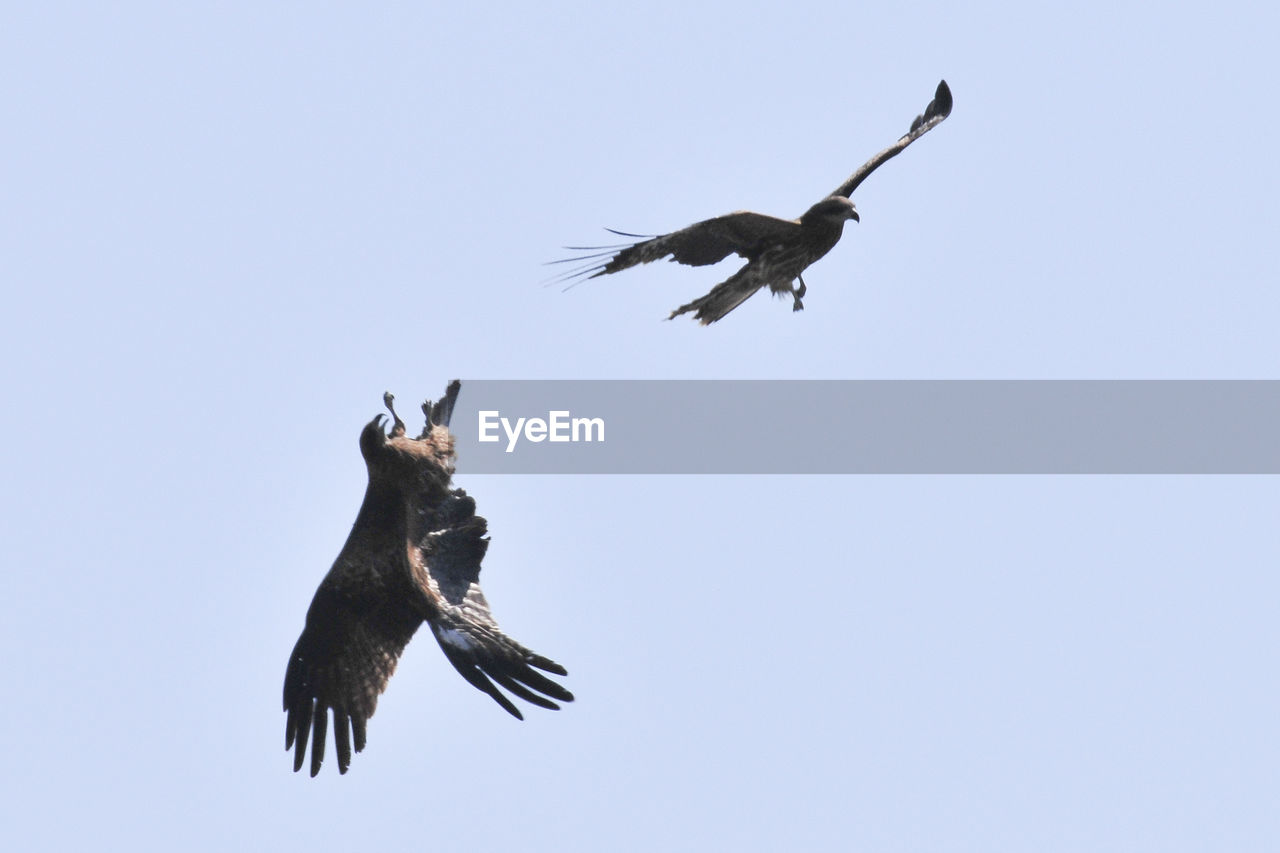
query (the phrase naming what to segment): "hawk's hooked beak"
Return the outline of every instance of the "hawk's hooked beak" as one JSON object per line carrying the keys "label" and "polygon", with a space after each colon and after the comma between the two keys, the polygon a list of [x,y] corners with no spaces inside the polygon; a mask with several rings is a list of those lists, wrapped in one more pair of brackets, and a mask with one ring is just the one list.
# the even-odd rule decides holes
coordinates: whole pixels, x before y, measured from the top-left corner
{"label": "hawk's hooked beak", "polygon": [[850,219],[856,222],[860,222],[860,218],[858,212],[854,209],[850,209]]}

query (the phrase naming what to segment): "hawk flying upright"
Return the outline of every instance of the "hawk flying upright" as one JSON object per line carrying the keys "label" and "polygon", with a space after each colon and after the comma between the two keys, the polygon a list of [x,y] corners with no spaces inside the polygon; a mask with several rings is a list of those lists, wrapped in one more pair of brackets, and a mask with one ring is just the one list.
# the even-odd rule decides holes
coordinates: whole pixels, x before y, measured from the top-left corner
{"label": "hawk flying upright", "polygon": [[[789,293],[793,298],[793,311],[803,310],[802,298],[807,290],[801,273],[838,243],[846,220],[860,220],[850,195],[876,169],[949,116],[953,97],[944,79],[923,114],[916,117],[907,133],[891,146],[876,154],[829,195],[816,203],[798,219],[786,220],[743,210],[699,222],[678,231],[619,246],[567,247],[571,250],[595,252],[553,263],[587,262],[558,279],[562,281],[591,279],[669,256],[678,263],[694,266],[714,264],[734,252],[748,261],[735,275],[715,286],[709,293],[672,311],[668,319],[690,312],[705,326],[720,319],[766,285],[775,294]],[[643,236],[607,229],[623,237]]]}
{"label": "hawk flying upright", "polygon": [[305,627],[289,659],[283,690],[287,750],[296,745],[294,771],[303,766],[309,735],[311,740],[310,775],[317,775],[324,757],[328,712],[332,711],[339,772],[347,772],[353,748],[359,753],[366,743],[366,726],[406,644],[425,620],[449,661],[463,677],[520,720],[523,714],[493,682],[518,697],[543,708],[559,709],[554,700],[573,701],[572,693],[535,670],[566,676],[564,667],[521,646],[499,630],[477,581],[488,543],[485,519],[476,515],[474,499],[450,484],[454,466],[454,439],[447,428],[461,384],[455,379],[441,400],[422,404],[427,423],[418,438],[409,438],[388,392],[383,399],[394,421],[388,437],[381,413],[365,426],[358,442],[368,470],[368,485],[357,519],[340,554],[318,588],[306,616]]}

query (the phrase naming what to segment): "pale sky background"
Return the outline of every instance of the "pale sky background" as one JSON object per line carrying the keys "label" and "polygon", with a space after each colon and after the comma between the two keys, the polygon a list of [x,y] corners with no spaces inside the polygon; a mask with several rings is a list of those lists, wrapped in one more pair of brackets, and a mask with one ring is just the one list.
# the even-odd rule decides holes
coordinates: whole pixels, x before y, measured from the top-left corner
{"label": "pale sky background", "polygon": [[[454,674],[428,634],[411,643],[346,777],[329,757],[318,779],[292,774],[279,698],[286,660],[315,587],[342,545],[364,490],[357,436],[389,388],[408,404],[470,378],[1280,378],[1275,17],[1261,4],[706,4],[675,3],[341,7],[325,4],[12,5],[0,21],[0,228],[5,580],[0,843],[6,850],[1126,850],[1273,850],[1280,846],[1279,481],[1263,477],[467,477],[494,537],[482,578],[498,620],[515,638],[566,665],[577,703],[516,722]],[[565,292],[539,286],[561,246],[608,240],[601,226],[654,234],[741,207],[794,217],[904,131],[944,76],[956,95],[952,118],[874,175],[854,196],[863,220],[807,276],[806,312],[758,295],[713,329],[662,318],[732,271],[654,265]],[[655,412],[654,430],[681,430],[682,412]],[[776,442],[803,442],[777,413]]]}

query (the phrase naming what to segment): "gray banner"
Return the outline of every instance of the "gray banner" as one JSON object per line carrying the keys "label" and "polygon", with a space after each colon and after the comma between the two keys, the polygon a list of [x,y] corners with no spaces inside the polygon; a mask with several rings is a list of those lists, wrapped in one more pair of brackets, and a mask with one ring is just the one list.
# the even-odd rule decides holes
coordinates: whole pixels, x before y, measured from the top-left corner
{"label": "gray banner", "polygon": [[461,473],[758,474],[1280,474],[1280,381],[516,381],[464,380],[453,420]]}

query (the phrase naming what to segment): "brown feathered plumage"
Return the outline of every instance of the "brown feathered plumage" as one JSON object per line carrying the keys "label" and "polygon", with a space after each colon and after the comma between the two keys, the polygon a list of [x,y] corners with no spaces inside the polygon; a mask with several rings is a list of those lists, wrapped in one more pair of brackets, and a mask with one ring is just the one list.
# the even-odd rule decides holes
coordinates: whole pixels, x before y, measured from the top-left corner
{"label": "brown feathered plumage", "polygon": [[[717,321],[766,285],[775,294],[791,294],[794,311],[802,310],[806,287],[801,272],[825,255],[839,241],[846,221],[860,218],[849,196],[870,173],[948,117],[952,107],[952,95],[945,81],[941,81],[924,113],[914,119],[908,132],[893,145],[876,154],[828,196],[816,203],[798,219],[786,220],[743,210],[700,222],[680,230],[627,245],[606,247],[567,247],[579,251],[603,250],[553,263],[587,262],[558,279],[562,281],[597,277],[670,256],[674,262],[694,266],[714,264],[735,253],[748,261],[739,271],[706,294],[674,310],[668,319],[690,312],[704,325]],[[614,231],[622,237],[641,236]]]}
{"label": "brown feathered plumage", "polygon": [[522,713],[497,686],[537,706],[557,710],[555,701],[573,701],[571,693],[536,670],[566,676],[564,667],[521,646],[499,630],[477,581],[487,544],[485,519],[475,514],[475,501],[462,490],[450,487],[454,464],[454,439],[447,429],[461,383],[455,380],[440,401],[422,405],[427,422],[420,436],[410,439],[387,394],[384,399],[394,421],[389,437],[384,431],[384,414],[364,426],[359,443],[369,473],[366,494],[346,544],[316,592],[287,667],[283,695],[286,724],[286,750],[296,746],[294,770],[301,769],[311,737],[310,774],[315,777],[324,758],[328,713],[332,711],[339,772],[347,772],[353,747],[357,753],[366,745],[366,726],[407,642],[426,620],[447,658],[462,676],[518,719]]}

